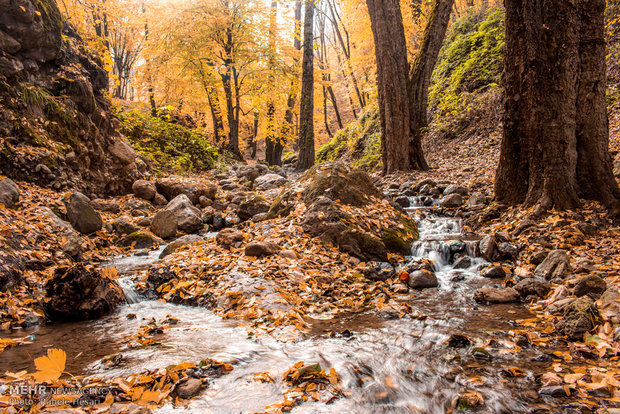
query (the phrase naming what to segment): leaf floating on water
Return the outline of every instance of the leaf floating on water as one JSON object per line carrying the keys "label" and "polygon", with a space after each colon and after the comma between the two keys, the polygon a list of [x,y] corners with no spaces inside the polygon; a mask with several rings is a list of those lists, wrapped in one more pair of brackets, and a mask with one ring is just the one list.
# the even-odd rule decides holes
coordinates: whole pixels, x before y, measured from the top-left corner
{"label": "leaf floating on water", "polygon": [[50,382],[58,380],[64,371],[66,362],[66,353],[60,349],[48,349],[47,356],[43,356],[35,359],[35,366],[37,370],[33,375],[34,379],[40,382]]}

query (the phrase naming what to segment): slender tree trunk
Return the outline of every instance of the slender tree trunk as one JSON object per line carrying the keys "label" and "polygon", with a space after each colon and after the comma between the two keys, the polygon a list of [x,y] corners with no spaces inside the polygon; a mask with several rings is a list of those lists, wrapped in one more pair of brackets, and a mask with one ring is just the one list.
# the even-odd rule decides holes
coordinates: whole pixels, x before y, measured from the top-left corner
{"label": "slender tree trunk", "polygon": [[[294,122],[294,112],[298,90],[298,81],[295,79],[291,81],[289,93],[287,99],[287,106],[285,111],[284,120],[280,133],[280,140],[282,143],[282,150],[285,144],[291,140],[295,123]],[[295,18],[293,38],[293,45],[296,50],[301,50],[301,39],[300,41],[301,29],[302,0],[295,0],[295,10],[294,14]],[[294,60],[295,73],[297,73],[298,67],[298,59],[296,56]],[[293,140],[293,148],[296,152],[298,148],[297,140]]]}
{"label": "slender tree trunk", "polygon": [[569,209],[579,206],[579,196],[598,199],[610,205],[617,206],[619,191],[611,172],[611,164],[608,152],[608,134],[604,100],[605,88],[603,29],[604,0],[579,0],[572,2],[541,0],[506,0],[506,44],[504,81],[505,89],[505,114],[501,155],[495,183],[497,201],[513,204],[523,203],[527,206],[536,206],[535,214],[552,208]]}
{"label": "slender tree trunk", "polygon": [[332,139],[333,135],[329,127],[329,124],[327,112],[327,96],[326,87],[324,86],[322,87],[323,97],[323,105],[324,123],[326,131],[329,137]]}
{"label": "slender tree trunk", "polygon": [[407,52],[399,0],[367,0],[375,46],[377,73],[378,100],[382,133],[381,138],[383,169],[384,173],[400,170],[407,170],[423,167],[410,164],[409,148],[411,137],[411,101],[408,74]]}
{"label": "slender tree trunk", "polygon": [[255,159],[257,151],[257,140],[259,120],[259,113],[258,111],[254,111],[254,118],[253,122],[252,133],[250,136],[248,146],[249,146],[251,150],[250,157],[251,159]]}
{"label": "slender tree trunk", "polygon": [[334,109],[335,114],[338,126],[341,130],[343,128],[343,124],[341,116],[337,102],[335,93],[332,86],[330,85],[326,87],[330,100]]}
{"label": "slender tree trunk", "polygon": [[302,171],[307,169],[314,165],[315,158],[314,137],[314,125],[313,121],[314,103],[313,54],[313,35],[314,5],[313,0],[305,0],[304,33],[302,71],[302,85],[300,103],[299,151],[297,169]]}
{"label": "slender tree trunk", "polygon": [[270,11],[269,40],[269,52],[268,65],[270,72],[268,84],[269,94],[266,113],[266,133],[265,137],[266,153],[266,162],[270,165],[281,165],[281,160],[277,158],[278,153],[282,154],[277,147],[281,145],[276,132],[275,119],[276,110],[274,100],[272,95],[275,87],[275,78],[273,74],[275,67],[276,38],[277,22],[277,1],[272,0]]}
{"label": "slender tree trunk", "polygon": [[410,165],[416,165],[427,170],[428,166],[423,156],[422,147],[422,134],[428,125],[427,120],[428,92],[433,71],[445,36],[454,2],[454,0],[436,0],[430,12],[420,48],[412,67],[410,79],[412,102],[412,118],[411,122],[412,132],[410,147]]}

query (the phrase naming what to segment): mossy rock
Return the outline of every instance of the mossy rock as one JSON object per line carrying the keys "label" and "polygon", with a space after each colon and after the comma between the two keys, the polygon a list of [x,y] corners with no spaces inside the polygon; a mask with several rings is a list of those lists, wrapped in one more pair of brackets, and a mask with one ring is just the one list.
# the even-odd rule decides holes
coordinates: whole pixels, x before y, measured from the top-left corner
{"label": "mossy rock", "polygon": [[153,234],[147,231],[136,231],[129,234],[120,240],[120,245],[127,247],[132,247],[135,249],[142,249],[153,248],[159,246],[163,241]]}

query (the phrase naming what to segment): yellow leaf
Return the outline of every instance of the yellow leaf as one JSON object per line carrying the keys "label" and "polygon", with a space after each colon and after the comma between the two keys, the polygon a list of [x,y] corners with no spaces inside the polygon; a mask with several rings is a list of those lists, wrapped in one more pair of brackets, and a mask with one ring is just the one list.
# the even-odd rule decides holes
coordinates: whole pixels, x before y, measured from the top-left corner
{"label": "yellow leaf", "polygon": [[332,385],[337,385],[339,379],[338,375],[333,367],[330,369],[329,376],[329,380]]}
{"label": "yellow leaf", "polygon": [[62,374],[65,368],[66,358],[66,353],[60,349],[48,349],[47,356],[43,356],[35,359],[35,366],[38,371],[33,374],[36,381],[43,382],[49,382],[58,380]]}

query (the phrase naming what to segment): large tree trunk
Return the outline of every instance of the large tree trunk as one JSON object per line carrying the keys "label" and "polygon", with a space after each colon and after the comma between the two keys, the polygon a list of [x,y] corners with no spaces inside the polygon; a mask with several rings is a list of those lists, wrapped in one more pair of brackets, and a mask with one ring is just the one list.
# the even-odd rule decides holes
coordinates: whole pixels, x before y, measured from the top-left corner
{"label": "large tree trunk", "polygon": [[[284,122],[282,125],[280,133],[280,142],[283,144],[281,150],[283,150],[284,145],[292,139],[294,126],[294,112],[299,85],[298,81],[295,79],[291,81],[289,93],[287,99],[287,105],[284,117]],[[293,39],[293,45],[296,50],[301,50],[301,43],[300,39],[301,33],[301,24],[302,4],[301,0],[295,0],[295,10],[294,15],[295,17]],[[295,73],[297,73],[298,67],[298,57],[294,58]],[[293,140],[293,149],[298,150],[297,140]]]}
{"label": "large tree trunk", "polygon": [[[506,0],[506,47],[504,67],[505,107],[503,139],[495,186],[497,200],[511,204],[524,203],[528,206],[537,206],[535,212],[542,212],[550,208],[569,209],[579,206],[579,195],[612,203],[617,202],[618,188],[611,178],[611,165],[607,148],[608,143],[607,122],[604,106],[605,93],[604,58],[598,24],[603,25],[604,0],[578,0],[574,2],[543,0]],[[589,185],[591,178],[597,184]]]}
{"label": "large tree trunk", "polygon": [[607,205],[613,205],[620,197],[620,193],[613,173],[612,160],[608,150],[609,146],[609,133],[606,102],[606,90],[605,9],[605,0],[580,0],[578,4],[579,28],[579,40],[580,74],[577,95],[577,123],[576,127],[577,147],[577,169],[578,193],[582,198],[598,200]]}
{"label": "large tree trunk", "polygon": [[409,148],[411,137],[411,103],[408,73],[407,53],[401,12],[398,0],[367,0],[375,46],[377,73],[378,100],[382,133],[381,138],[383,167],[383,171],[387,173],[398,170],[410,170],[414,168],[423,168],[423,165],[412,165],[409,153]]}
{"label": "large tree trunk", "polygon": [[428,91],[432,73],[436,64],[449,22],[454,0],[436,0],[430,13],[418,55],[413,64],[410,79],[412,98],[412,134],[410,146],[410,164],[419,166],[424,169],[429,168],[422,153],[422,135],[428,124],[427,119]]}
{"label": "large tree trunk", "polygon": [[314,165],[315,156],[313,115],[314,109],[313,48],[313,33],[314,5],[313,0],[305,0],[304,33],[302,71],[302,84],[300,102],[299,154],[297,168],[299,170],[305,170]]}

